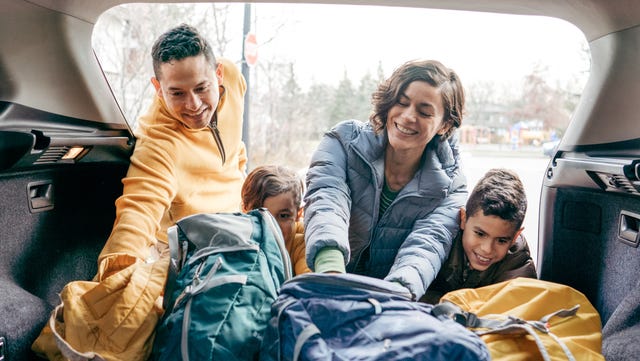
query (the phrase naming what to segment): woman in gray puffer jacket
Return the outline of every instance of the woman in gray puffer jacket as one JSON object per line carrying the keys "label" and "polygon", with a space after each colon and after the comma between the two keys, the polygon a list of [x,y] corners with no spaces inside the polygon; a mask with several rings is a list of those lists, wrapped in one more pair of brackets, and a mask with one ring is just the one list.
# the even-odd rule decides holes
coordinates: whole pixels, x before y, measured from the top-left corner
{"label": "woman in gray puffer jacket", "polygon": [[452,241],[459,229],[459,211],[467,199],[466,180],[460,169],[458,143],[453,131],[461,125],[464,106],[464,91],[457,75],[437,61],[428,60],[408,62],[396,69],[390,78],[380,84],[372,97],[374,111],[368,123],[352,120],[342,122],[326,133],[314,154],[307,175],[307,191],[305,197],[305,235],[308,265],[316,272],[345,272],[356,273],[400,283],[410,291],[414,299],[419,299],[436,276],[451,247]]}

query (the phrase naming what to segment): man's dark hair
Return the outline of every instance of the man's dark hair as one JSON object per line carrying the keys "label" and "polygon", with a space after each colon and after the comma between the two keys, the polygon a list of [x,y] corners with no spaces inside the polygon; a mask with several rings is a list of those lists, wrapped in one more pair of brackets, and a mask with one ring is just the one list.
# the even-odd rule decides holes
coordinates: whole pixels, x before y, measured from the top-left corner
{"label": "man's dark hair", "polygon": [[216,62],[211,46],[208,41],[192,26],[186,24],[182,24],[169,30],[160,36],[153,45],[151,54],[152,56],[154,74],[156,78],[160,79],[160,66],[164,63],[204,54],[208,63],[215,66]]}
{"label": "man's dark hair", "polygon": [[466,210],[467,218],[473,216],[478,212],[482,211],[485,216],[495,216],[512,223],[519,229],[524,221],[527,205],[527,201],[524,187],[520,179],[516,173],[510,170],[498,168],[489,170],[477,183],[468,199],[466,206]]}

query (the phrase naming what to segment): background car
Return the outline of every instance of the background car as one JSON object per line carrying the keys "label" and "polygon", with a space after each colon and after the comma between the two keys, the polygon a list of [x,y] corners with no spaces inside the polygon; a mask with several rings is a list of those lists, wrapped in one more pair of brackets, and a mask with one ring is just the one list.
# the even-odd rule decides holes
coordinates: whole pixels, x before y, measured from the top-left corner
{"label": "background car", "polygon": [[559,138],[558,140],[548,141],[550,142],[545,142],[542,144],[542,148],[543,154],[549,157],[553,156],[560,142]]}
{"label": "background car", "polygon": [[[121,178],[125,175],[136,139],[92,49],[92,31],[101,13],[127,0],[0,0],[0,248],[0,358],[9,361],[37,359],[29,348],[59,301],[58,293],[70,280],[89,279],[95,274],[97,256],[110,232],[115,213],[114,201],[122,192]],[[611,351],[611,359],[632,359],[640,346],[634,309],[640,302],[636,272],[640,267],[640,161],[640,129],[637,125],[640,103],[632,100],[640,94],[640,1],[585,0],[581,1],[475,0],[364,0],[357,4],[429,7],[456,10],[555,17],[572,23],[582,31],[588,41],[592,59],[591,73],[571,122],[545,172],[539,175],[544,180],[539,201],[538,273],[541,279],[568,284],[584,293],[600,312],[606,343],[621,334],[628,338],[628,346]],[[412,34],[405,40],[410,47],[425,39],[422,34]]]}

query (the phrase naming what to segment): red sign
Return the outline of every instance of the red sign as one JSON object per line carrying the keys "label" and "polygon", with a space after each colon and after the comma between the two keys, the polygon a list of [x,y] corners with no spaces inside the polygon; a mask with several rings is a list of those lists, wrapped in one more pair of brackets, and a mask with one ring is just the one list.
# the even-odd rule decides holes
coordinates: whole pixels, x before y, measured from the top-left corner
{"label": "red sign", "polygon": [[245,61],[249,66],[253,66],[257,63],[258,53],[258,49],[256,35],[253,33],[248,33],[245,38],[244,47],[244,55]]}

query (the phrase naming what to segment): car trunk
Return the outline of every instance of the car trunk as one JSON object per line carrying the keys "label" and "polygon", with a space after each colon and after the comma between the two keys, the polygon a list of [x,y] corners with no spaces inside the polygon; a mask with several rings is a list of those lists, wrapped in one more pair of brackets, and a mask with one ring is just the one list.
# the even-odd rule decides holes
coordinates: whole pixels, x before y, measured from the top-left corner
{"label": "car trunk", "polygon": [[[68,281],[92,278],[97,268],[97,257],[111,230],[115,213],[114,201],[122,192],[121,179],[126,171],[126,164],[88,164],[64,167],[54,167],[32,171],[0,174],[0,196],[5,204],[10,204],[11,208],[4,208],[0,214],[0,227],[3,231],[0,240],[0,292],[2,300],[0,304],[0,336],[5,338],[4,350],[8,360],[25,360],[32,356],[29,350],[30,345],[42,328],[53,307],[60,302],[58,294]],[[46,192],[51,200],[51,207],[32,208],[34,204],[43,204],[42,195]]]}

